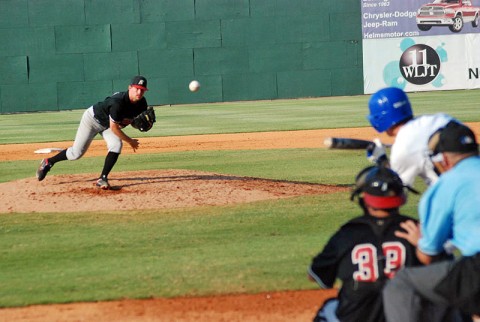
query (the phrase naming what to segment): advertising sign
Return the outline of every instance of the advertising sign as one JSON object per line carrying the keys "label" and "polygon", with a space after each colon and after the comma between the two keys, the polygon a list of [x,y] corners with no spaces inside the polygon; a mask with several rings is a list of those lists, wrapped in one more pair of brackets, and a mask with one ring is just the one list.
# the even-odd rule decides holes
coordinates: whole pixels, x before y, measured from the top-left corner
{"label": "advertising sign", "polygon": [[480,66],[480,59],[477,54],[480,50],[480,8],[469,0],[434,0],[430,2],[417,0],[361,0],[362,12],[363,54],[364,78],[364,91],[367,95],[387,86],[395,86],[408,91],[420,91],[479,88],[480,82],[478,70]]}

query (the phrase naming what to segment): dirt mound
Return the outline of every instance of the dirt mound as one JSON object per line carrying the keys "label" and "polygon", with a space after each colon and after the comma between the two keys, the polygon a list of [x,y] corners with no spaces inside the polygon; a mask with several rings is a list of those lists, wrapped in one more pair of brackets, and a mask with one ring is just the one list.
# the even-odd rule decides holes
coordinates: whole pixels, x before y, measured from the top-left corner
{"label": "dirt mound", "polygon": [[253,178],[185,170],[165,170],[161,171],[137,171],[113,173],[109,182],[112,186],[112,190],[101,190],[94,186],[96,176],[92,174],[60,175],[49,175],[44,181],[40,182],[33,178],[24,179],[0,184],[0,197],[2,201],[0,208],[0,213],[17,212],[63,212],[73,209],[77,211],[91,211],[140,210],[191,207],[207,205],[223,205],[307,195],[331,193],[341,191],[346,191],[347,188],[334,186]]}

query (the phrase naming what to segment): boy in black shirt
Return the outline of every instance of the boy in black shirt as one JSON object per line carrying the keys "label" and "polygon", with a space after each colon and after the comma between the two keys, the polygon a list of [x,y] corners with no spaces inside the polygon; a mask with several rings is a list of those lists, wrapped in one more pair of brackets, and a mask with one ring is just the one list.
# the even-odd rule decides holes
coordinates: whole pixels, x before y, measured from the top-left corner
{"label": "boy in black shirt", "polygon": [[399,208],[406,203],[405,187],[397,174],[390,169],[378,166],[372,166],[361,171],[356,178],[356,185],[351,197],[351,201],[357,196],[364,214],[349,221],[340,228],[330,239],[321,253],[314,258],[307,274],[311,280],[315,281],[323,288],[332,288],[337,278],[341,280],[342,284],[337,298],[328,300],[318,312],[313,321],[377,322],[385,321],[383,309],[381,292],[386,281],[394,276],[399,269],[405,266],[411,266],[420,264],[415,254],[415,247],[403,238],[395,236],[395,231],[402,230],[400,223],[414,219],[400,214]]}

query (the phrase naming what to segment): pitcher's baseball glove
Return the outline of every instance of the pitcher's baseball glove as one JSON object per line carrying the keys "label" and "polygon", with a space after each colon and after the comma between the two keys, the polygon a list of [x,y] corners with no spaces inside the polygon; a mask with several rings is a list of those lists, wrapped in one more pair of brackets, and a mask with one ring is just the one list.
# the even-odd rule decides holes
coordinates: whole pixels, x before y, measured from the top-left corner
{"label": "pitcher's baseball glove", "polygon": [[139,130],[143,132],[147,132],[148,131],[152,128],[154,123],[156,122],[156,118],[155,113],[153,107],[148,107],[148,109],[135,117],[132,122],[131,124],[134,128]]}

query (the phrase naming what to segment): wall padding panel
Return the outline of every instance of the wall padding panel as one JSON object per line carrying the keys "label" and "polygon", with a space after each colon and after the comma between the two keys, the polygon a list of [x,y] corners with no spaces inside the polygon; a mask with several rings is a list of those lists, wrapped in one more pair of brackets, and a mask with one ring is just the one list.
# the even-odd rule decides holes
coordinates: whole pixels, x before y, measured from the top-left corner
{"label": "wall padding panel", "polygon": [[44,83],[29,84],[1,85],[2,113],[10,113],[20,111],[24,112],[43,111],[53,111],[58,110],[57,103],[57,90],[55,82],[42,82]]}
{"label": "wall padding panel", "polygon": [[195,75],[226,75],[232,73],[243,73],[249,71],[249,55],[247,47],[239,47],[233,48],[200,48],[194,50],[194,65]]}
{"label": "wall padding panel", "polygon": [[28,0],[2,0],[0,3],[0,28],[28,27]]}
{"label": "wall padding panel", "polygon": [[[361,7],[361,3],[363,2],[356,0],[344,0],[340,1],[336,0],[329,0],[327,1],[319,1],[322,5],[323,6],[325,11],[329,12],[330,14],[339,13],[354,13],[358,15],[358,17],[360,17]],[[361,25],[357,26],[361,28]]]}
{"label": "wall padding panel", "polygon": [[141,22],[155,22],[178,21],[187,21],[195,19],[195,8],[194,6],[195,0],[142,0],[140,3],[140,10]]}
{"label": "wall padding panel", "polygon": [[28,83],[27,56],[13,56],[11,57],[5,57],[0,60],[0,84],[15,84]]}
{"label": "wall padding panel", "polygon": [[167,48],[190,48],[213,47],[221,47],[221,36],[220,27],[221,25],[219,20],[214,20],[198,21],[193,21],[171,22],[166,23],[167,43]]}
{"label": "wall padding panel", "polygon": [[284,17],[275,17],[275,34],[276,43],[296,43],[311,42],[315,41],[318,42],[322,41],[326,42],[330,40],[330,30],[328,15],[329,14],[315,15]]}
{"label": "wall padding panel", "polygon": [[331,30],[335,32],[334,36],[331,40],[346,40],[357,39],[361,40],[362,35],[360,26],[361,24],[361,18],[359,14],[351,13],[340,13],[336,14],[331,14]]}
{"label": "wall padding panel", "polygon": [[98,25],[118,23],[126,24],[140,23],[139,1],[127,0],[115,0],[113,4],[111,0],[85,0],[85,19],[87,25]]}
{"label": "wall padding panel", "polygon": [[138,53],[139,57],[139,63],[140,73],[148,77],[166,77],[185,76],[192,77],[194,73],[193,50],[191,49],[171,49],[151,50],[141,51]]}
{"label": "wall padding panel", "polygon": [[302,44],[296,44],[274,45],[260,48],[260,47],[249,49],[250,72],[274,72],[285,71],[302,70],[302,59],[303,55]]}
{"label": "wall padding panel", "polygon": [[164,21],[154,23],[132,24],[114,24],[111,26],[112,34],[112,51],[115,52],[130,51],[133,49],[139,50],[152,49],[160,49],[167,48],[165,25]]}
{"label": "wall padding panel", "polygon": [[28,4],[29,26],[43,26],[66,25],[81,25],[85,24],[85,15],[84,6],[85,8],[84,0],[29,0]]}
{"label": "wall padding panel", "polygon": [[244,17],[249,17],[249,0],[220,0],[198,1],[195,2],[195,9],[196,19],[204,20],[211,19],[224,19]]}
{"label": "wall padding panel", "polygon": [[79,26],[59,26],[55,27],[56,49],[58,53],[86,53],[107,52],[111,52],[110,25]]}
{"label": "wall padding panel", "polygon": [[256,46],[265,46],[276,43],[276,21],[275,17],[262,17],[260,18],[238,19],[226,19],[221,21],[222,25],[221,27],[222,33],[222,45],[226,47],[235,46],[241,46],[245,47]]}
{"label": "wall padding panel", "polygon": [[84,109],[104,99],[105,97],[114,92],[112,86],[112,81],[106,81],[73,82],[64,82],[58,83],[58,104],[64,109]]}
{"label": "wall padding panel", "polygon": [[254,74],[250,73],[248,74],[228,74],[223,77],[223,86],[224,100],[228,101],[249,100],[262,100],[273,99],[278,96],[277,89],[276,73],[266,73]]}
{"label": "wall padding panel", "polygon": [[53,55],[29,56],[29,83],[51,82],[80,81],[84,80],[84,75],[83,54],[64,54],[62,55]]}
{"label": "wall padding panel", "polygon": [[223,101],[222,88],[222,80],[221,76],[218,75],[214,76],[203,76],[197,78],[202,85],[202,89],[194,94],[188,90],[188,85],[191,79],[182,77],[174,78],[169,78],[168,83],[169,100],[176,104],[180,104],[213,102],[219,102]]}
{"label": "wall padding panel", "polygon": [[22,55],[32,55],[55,54],[55,42],[54,27],[36,27],[34,28],[0,29],[0,43],[5,45],[0,47],[0,57]]}
{"label": "wall padding panel", "polygon": [[299,96],[304,97],[330,96],[332,91],[331,84],[331,71],[320,71],[316,70],[314,71],[300,71],[280,72],[277,74],[278,88],[278,96],[281,98],[294,98]]}
{"label": "wall padding panel", "polygon": [[355,68],[337,69],[332,72],[332,96],[341,96],[350,95],[356,92],[358,84],[363,82],[363,70],[362,67]]}
{"label": "wall padding panel", "polygon": [[[305,16],[311,14],[318,14],[326,12],[330,12],[325,8],[328,8],[328,2],[324,0],[321,1],[317,0],[296,0],[294,1],[290,0],[250,0],[251,12],[251,16],[255,17],[258,16]],[[336,3],[343,2],[341,1],[335,0]]]}
{"label": "wall padding panel", "polygon": [[138,73],[138,56],[136,51],[132,51],[128,52],[104,53],[93,53],[84,55],[84,60],[85,80],[89,81],[102,80],[109,80],[125,78],[130,78]]}
{"label": "wall padding panel", "polygon": [[304,44],[304,55],[303,68],[307,70],[316,69],[330,69],[333,67],[339,68],[352,67],[358,67],[359,61],[356,55],[358,51],[358,43],[354,43],[345,41],[336,41],[334,42],[329,42],[327,47],[324,43],[308,43]]}

